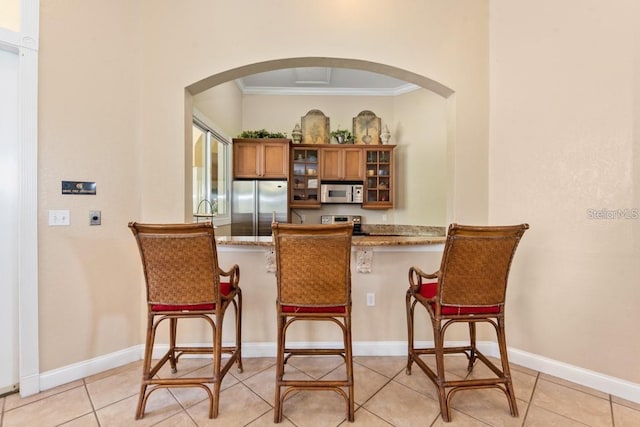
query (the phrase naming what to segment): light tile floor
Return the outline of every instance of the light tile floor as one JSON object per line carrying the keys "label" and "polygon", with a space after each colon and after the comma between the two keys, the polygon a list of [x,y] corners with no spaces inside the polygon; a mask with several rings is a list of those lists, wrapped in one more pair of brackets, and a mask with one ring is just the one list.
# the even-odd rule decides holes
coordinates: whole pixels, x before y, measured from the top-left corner
{"label": "light tile floor", "polygon": [[[512,371],[520,415],[517,419],[510,416],[506,398],[502,392],[495,390],[464,391],[456,394],[453,400],[452,423],[445,424],[440,416],[434,387],[420,369],[414,365],[412,375],[405,374],[405,357],[356,357],[354,361],[356,410],[354,423],[345,422],[345,403],[339,395],[330,391],[298,392],[285,401],[283,426],[403,426],[612,426],[640,426],[640,405],[515,365]],[[15,394],[0,398],[0,427],[30,426],[66,426],[71,427],[104,426],[248,426],[255,427],[273,424],[273,403],[275,368],[275,358],[244,358],[244,373],[237,373],[234,366],[225,378],[220,400],[220,416],[216,419],[208,419],[208,401],[204,392],[198,389],[164,389],[153,393],[149,399],[145,417],[141,420],[134,420],[141,366],[138,362],[67,384],[24,399]],[[311,361],[290,359],[290,371],[296,375],[319,377],[339,375],[344,369],[336,358],[326,357]],[[182,359],[179,364],[179,376],[211,369],[204,359]],[[466,375],[464,360],[453,359],[447,373],[453,377]],[[483,375],[482,364],[470,375]],[[165,369],[159,375],[169,375]]]}

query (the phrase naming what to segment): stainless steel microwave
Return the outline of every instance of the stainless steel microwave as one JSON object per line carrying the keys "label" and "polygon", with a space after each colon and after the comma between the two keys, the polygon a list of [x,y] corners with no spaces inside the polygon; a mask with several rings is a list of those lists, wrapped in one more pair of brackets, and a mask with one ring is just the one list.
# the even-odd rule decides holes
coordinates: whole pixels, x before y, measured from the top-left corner
{"label": "stainless steel microwave", "polygon": [[321,203],[363,203],[363,185],[355,183],[321,183]]}

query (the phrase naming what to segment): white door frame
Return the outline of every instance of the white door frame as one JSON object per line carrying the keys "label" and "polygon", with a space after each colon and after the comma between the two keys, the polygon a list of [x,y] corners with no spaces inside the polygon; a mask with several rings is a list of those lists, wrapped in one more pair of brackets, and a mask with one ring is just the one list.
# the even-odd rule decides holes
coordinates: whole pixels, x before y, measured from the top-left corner
{"label": "white door frame", "polygon": [[17,51],[19,56],[18,67],[18,176],[19,183],[18,204],[18,291],[19,304],[18,325],[19,348],[18,353],[20,393],[23,397],[40,392],[39,367],[38,325],[38,189],[37,153],[38,141],[37,105],[39,26],[39,0],[20,0],[20,32],[16,33],[5,29],[0,29],[0,43],[4,49]]}

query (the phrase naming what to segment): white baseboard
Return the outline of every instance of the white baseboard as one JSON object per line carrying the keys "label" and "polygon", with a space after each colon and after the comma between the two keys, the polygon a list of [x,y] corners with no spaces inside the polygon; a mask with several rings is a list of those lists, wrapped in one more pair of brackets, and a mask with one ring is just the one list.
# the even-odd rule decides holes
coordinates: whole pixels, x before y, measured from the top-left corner
{"label": "white baseboard", "polygon": [[[509,362],[564,379],[571,382],[589,387],[633,402],[640,403],[640,384],[631,382],[572,365],[516,349],[509,349]],[[497,355],[497,344],[493,343],[494,350]]]}
{"label": "white baseboard", "polygon": [[[131,363],[142,359],[143,351],[143,346],[139,345],[133,347],[70,365],[42,373],[40,375],[39,381],[40,391],[45,390],[111,369]],[[29,394],[22,394],[23,388],[21,382],[21,395],[25,396]]]}
{"label": "white baseboard", "polygon": [[[509,348],[509,362],[595,389],[640,404],[640,384],[631,382],[516,349]],[[85,361],[42,373],[37,377],[30,378],[27,382],[23,381],[20,385],[20,392],[23,397],[111,369],[140,360],[143,354],[143,345],[133,347]],[[384,342],[353,342],[353,356],[407,356],[407,345],[406,341],[388,341]],[[266,357],[275,357],[276,351],[275,343],[243,343],[242,350],[243,358]],[[498,357],[497,344],[493,342],[482,342],[477,344],[481,351],[488,356]],[[154,348],[154,356],[160,356],[167,349],[165,345]],[[338,347],[340,343],[313,343],[314,346],[331,346]],[[427,346],[430,342],[416,342],[416,346]],[[462,343],[448,342],[447,345],[462,345]]]}

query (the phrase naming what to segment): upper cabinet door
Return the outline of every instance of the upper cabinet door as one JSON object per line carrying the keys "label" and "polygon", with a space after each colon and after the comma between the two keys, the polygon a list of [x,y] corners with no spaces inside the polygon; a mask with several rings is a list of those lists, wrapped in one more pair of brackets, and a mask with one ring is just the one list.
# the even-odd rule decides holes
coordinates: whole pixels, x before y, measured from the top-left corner
{"label": "upper cabinet door", "polygon": [[364,180],[364,164],[363,160],[364,156],[364,151],[360,148],[345,148],[343,156],[343,174],[345,180],[362,181]]}
{"label": "upper cabinet door", "polygon": [[287,178],[289,162],[288,158],[289,152],[288,139],[285,143],[281,142],[265,142],[263,145],[263,172],[262,177],[267,178]]}
{"label": "upper cabinet door", "polygon": [[334,148],[329,148],[323,147],[320,151],[321,164],[321,168],[320,175],[321,180],[341,180],[341,171],[340,156],[341,150]]}
{"label": "upper cabinet door", "polygon": [[233,172],[234,178],[271,179],[287,179],[288,175],[289,155],[289,139],[233,139]]}
{"label": "upper cabinet door", "polygon": [[364,177],[363,148],[337,146],[335,147],[323,147],[320,149],[321,157],[321,180],[346,181],[363,181]]}
{"label": "upper cabinet door", "polygon": [[233,170],[234,178],[255,178],[259,177],[260,170],[259,165],[259,152],[258,154],[259,147],[256,143],[240,142],[233,140],[233,164],[234,168]]}

